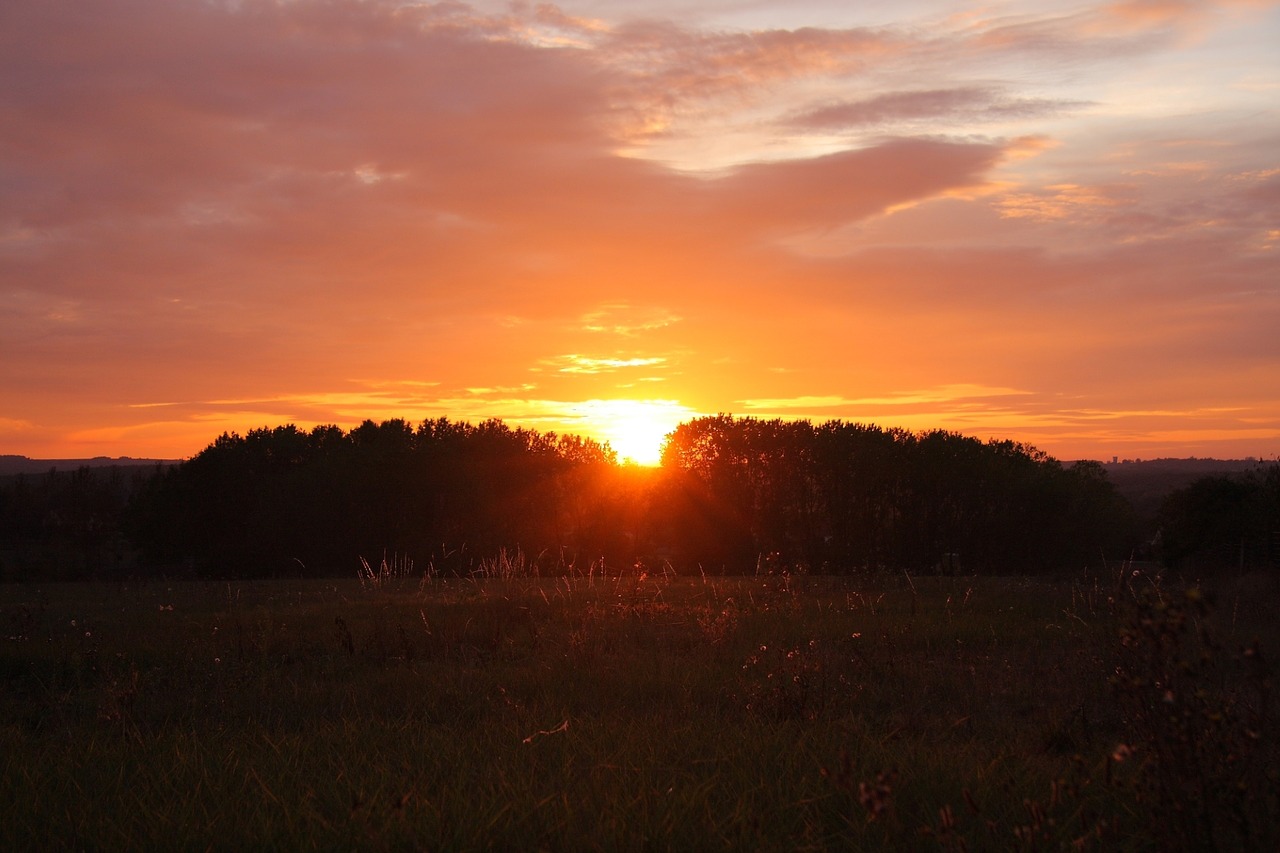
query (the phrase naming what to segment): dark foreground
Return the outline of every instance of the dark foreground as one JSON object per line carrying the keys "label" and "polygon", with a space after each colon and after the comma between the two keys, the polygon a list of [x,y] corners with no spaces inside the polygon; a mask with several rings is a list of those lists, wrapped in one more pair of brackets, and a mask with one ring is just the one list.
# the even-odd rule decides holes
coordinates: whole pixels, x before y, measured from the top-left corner
{"label": "dark foreground", "polygon": [[453,580],[377,577],[346,581],[6,586],[0,592],[0,849],[603,849],[1174,849],[1273,850],[1280,846],[1274,683],[1276,579],[1249,578],[1193,592],[1126,569],[1068,580],[773,577],[734,579],[652,576]]}

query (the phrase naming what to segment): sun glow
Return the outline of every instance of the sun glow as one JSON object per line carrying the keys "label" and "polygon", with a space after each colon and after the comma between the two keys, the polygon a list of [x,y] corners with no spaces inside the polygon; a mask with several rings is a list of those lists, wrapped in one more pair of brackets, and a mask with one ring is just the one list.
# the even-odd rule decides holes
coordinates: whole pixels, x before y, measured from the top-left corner
{"label": "sun glow", "polygon": [[696,417],[696,412],[674,400],[625,400],[593,400],[583,404],[583,414],[591,432],[608,443],[617,453],[620,461],[649,466],[659,465],[663,440],[681,422]]}

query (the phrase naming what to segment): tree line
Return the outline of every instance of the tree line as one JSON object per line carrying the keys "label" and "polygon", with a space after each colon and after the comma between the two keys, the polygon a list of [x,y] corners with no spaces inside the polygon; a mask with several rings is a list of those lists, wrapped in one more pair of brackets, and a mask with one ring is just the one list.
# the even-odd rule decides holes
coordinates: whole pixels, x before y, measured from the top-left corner
{"label": "tree line", "polygon": [[131,525],[148,563],[178,565],[185,561],[201,575],[236,568],[250,574],[328,574],[352,570],[362,558],[379,562],[382,554],[407,555],[420,566],[461,573],[473,570],[478,561],[507,549],[530,551],[547,565],[609,548],[611,531],[599,523],[613,498],[615,454],[593,440],[510,427],[495,419],[474,426],[441,418],[412,425],[403,420],[367,421],[347,433],[335,426],[319,426],[307,432],[291,425],[222,436],[194,458],[157,479],[137,501]]}
{"label": "tree line", "polygon": [[837,421],[816,425],[806,421],[759,420],[721,415],[682,424],[668,442],[662,459],[677,497],[666,501],[686,547],[705,554],[732,553],[739,563],[758,553],[825,570],[904,568],[917,571],[1012,572],[1043,571],[1097,564],[1101,554],[1125,554],[1134,538],[1132,515],[1097,463],[1083,462],[1067,467],[1032,447],[1011,441],[985,441],[942,430],[919,433]]}
{"label": "tree line", "polygon": [[1251,569],[1280,567],[1280,461],[1269,464],[1260,463],[1251,470],[1228,475],[1202,477],[1168,495],[1162,503],[1158,515],[1159,551],[1168,566],[1188,572],[1247,571]]}
{"label": "tree line", "polygon": [[[543,573],[669,566],[679,572],[808,571],[830,573],[905,569],[912,572],[1017,573],[1076,570],[1134,556],[1149,538],[1098,462],[1066,465],[1027,445],[936,430],[919,433],[856,423],[765,420],[722,415],[684,422],[669,436],[657,470],[620,465],[609,447],[585,438],[510,427],[495,419],[475,425],[446,419],[367,421],[355,428],[280,426],[221,436],[190,460],[168,467],[82,470],[0,481],[0,578],[102,578],[154,574],[204,577],[345,575],[384,558],[447,574],[472,574],[500,555],[519,555],[523,570]],[[1245,478],[1207,478],[1170,495],[1161,509],[1159,547],[1169,563],[1200,572],[1276,565],[1274,530],[1280,529],[1280,464]]]}

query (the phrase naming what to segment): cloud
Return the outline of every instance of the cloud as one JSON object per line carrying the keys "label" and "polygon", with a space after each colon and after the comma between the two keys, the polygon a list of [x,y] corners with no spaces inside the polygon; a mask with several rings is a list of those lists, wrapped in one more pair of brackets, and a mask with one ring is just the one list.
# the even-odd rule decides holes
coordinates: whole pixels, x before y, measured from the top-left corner
{"label": "cloud", "polygon": [[624,71],[627,99],[651,112],[639,126],[663,125],[669,116],[680,113],[688,104],[701,103],[728,95],[749,94],[753,89],[816,75],[846,74],[866,69],[871,64],[903,49],[905,39],[888,31],[865,28],[839,29],[806,28],[747,32],[701,32],[682,28],[672,23],[649,20],[631,22],[616,28],[604,45],[613,66]]}
{"label": "cloud", "polygon": [[991,144],[969,144],[907,139],[889,141],[873,148],[843,152],[805,160],[745,166],[713,185],[712,204],[719,221],[731,223],[734,228],[752,228],[768,232],[828,228],[876,214],[901,203],[934,197],[948,190],[979,184],[1002,156],[1002,146]]}
{"label": "cloud", "polygon": [[997,388],[967,384],[954,384],[928,389],[896,393],[887,396],[849,399],[837,396],[806,396],[777,399],[747,400],[740,401],[747,409],[781,409],[814,408],[932,404],[943,402],[952,402],[1027,394],[1027,391],[1010,388]]}
{"label": "cloud", "polygon": [[638,367],[652,367],[664,364],[667,359],[660,357],[636,357],[624,358],[610,357],[600,358],[571,354],[557,358],[552,362],[563,365],[555,369],[562,373],[594,374],[618,371],[622,369]]}
{"label": "cloud", "polygon": [[682,318],[663,309],[638,307],[625,303],[602,305],[580,317],[578,322],[583,329],[593,332],[614,334],[630,337],[663,329],[680,322]]}
{"label": "cloud", "polygon": [[1003,196],[998,203],[1004,216],[1017,218],[1024,217],[1042,220],[1061,220],[1068,219],[1078,222],[1086,218],[1104,217],[1109,209],[1133,204],[1132,198],[1125,198],[1126,192],[1131,193],[1133,188],[1117,187],[1084,187],[1074,184],[1061,184],[1044,187],[1028,193],[1010,193]]}
{"label": "cloud", "polygon": [[839,130],[943,119],[965,121],[971,124],[1011,118],[1029,118],[1055,114],[1064,110],[1084,106],[1083,102],[1026,98],[1007,98],[997,89],[973,86],[955,88],[892,92],[860,100],[831,103],[796,115],[789,122],[794,127],[810,130]]}

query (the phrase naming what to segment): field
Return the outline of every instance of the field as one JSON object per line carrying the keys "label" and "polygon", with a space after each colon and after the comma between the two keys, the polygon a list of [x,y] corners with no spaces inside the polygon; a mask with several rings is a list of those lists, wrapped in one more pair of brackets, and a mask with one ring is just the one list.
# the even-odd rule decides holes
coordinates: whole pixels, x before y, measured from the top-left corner
{"label": "field", "polygon": [[1071,579],[764,576],[743,578],[677,577],[671,573],[446,579],[374,571],[353,580],[35,585],[0,588],[0,849],[22,849],[700,849],[1276,849],[1278,816],[1273,685],[1275,579],[1245,578],[1212,590],[1188,590],[1127,567]]}

